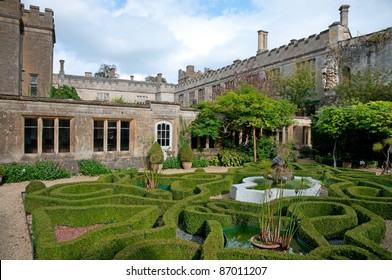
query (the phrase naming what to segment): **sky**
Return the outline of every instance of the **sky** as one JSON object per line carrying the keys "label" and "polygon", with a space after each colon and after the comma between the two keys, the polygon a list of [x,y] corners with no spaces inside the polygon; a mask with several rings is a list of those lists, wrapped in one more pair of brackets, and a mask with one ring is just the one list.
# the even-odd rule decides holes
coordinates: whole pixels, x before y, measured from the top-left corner
{"label": "sky", "polygon": [[42,13],[46,7],[54,11],[56,42],[54,49],[54,73],[59,73],[59,59],[65,59],[65,74],[82,75],[86,72],[96,73],[102,64],[116,65],[120,78],[128,79],[132,75],[141,82],[147,76],[156,76],[159,72],[171,83],[177,83],[179,69],[185,70],[187,65],[194,65],[196,70],[207,68],[214,70],[229,65],[236,59],[245,59],[255,55],[257,51],[257,30],[268,31],[268,49],[272,49],[289,43],[291,39],[302,39],[325,30],[333,23],[340,20],[339,7],[343,4],[349,4],[349,27],[353,37],[378,31],[392,26],[392,0],[311,0],[148,0],[21,0],[27,10],[30,5],[39,6]]}

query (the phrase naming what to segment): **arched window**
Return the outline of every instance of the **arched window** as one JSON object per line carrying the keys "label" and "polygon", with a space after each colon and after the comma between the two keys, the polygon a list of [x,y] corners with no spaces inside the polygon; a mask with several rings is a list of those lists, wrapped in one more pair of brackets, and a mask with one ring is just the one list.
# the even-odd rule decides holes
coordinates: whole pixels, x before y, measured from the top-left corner
{"label": "arched window", "polygon": [[156,128],[155,139],[160,145],[163,149],[171,149],[172,143],[172,127],[171,123],[165,121],[161,121],[156,124]]}

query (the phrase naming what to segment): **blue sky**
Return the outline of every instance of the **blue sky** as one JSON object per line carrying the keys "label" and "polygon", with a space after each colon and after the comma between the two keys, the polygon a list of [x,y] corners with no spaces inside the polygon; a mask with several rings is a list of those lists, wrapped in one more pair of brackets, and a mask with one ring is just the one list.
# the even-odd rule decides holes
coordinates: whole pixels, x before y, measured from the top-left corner
{"label": "blue sky", "polygon": [[295,0],[180,0],[42,0],[21,0],[27,9],[32,5],[39,6],[42,12],[45,8],[51,8],[55,14],[56,40],[54,58],[54,73],[59,71],[59,59],[65,59],[65,74],[84,75],[84,71],[95,73],[103,63],[117,65],[121,79],[134,75],[136,80],[143,80],[145,76],[161,73],[172,83],[177,83],[178,69],[184,69],[188,65],[195,65],[195,69],[203,71],[205,67],[215,69],[226,66],[236,59],[244,59],[257,54],[257,30],[268,30],[268,48],[271,49],[288,43],[292,39],[301,39],[328,29],[328,26],[340,18],[338,9],[343,4],[350,4],[349,26],[353,36],[374,32],[392,26],[392,0],[351,0],[347,1],[335,0]]}

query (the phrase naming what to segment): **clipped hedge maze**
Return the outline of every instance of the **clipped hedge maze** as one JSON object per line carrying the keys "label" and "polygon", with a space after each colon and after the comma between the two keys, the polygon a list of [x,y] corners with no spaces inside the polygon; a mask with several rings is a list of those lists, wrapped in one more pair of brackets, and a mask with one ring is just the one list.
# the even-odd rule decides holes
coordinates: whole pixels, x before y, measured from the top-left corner
{"label": "clipped hedge maze", "polygon": [[[208,260],[227,259],[339,259],[392,259],[392,253],[379,245],[386,233],[385,219],[392,219],[392,182],[388,176],[377,176],[369,172],[331,168],[327,166],[292,164],[295,176],[308,176],[323,181],[328,190],[329,196],[313,197],[284,198],[282,205],[284,215],[291,215],[295,203],[300,223],[298,237],[313,249],[309,253],[299,254],[291,254],[283,252],[240,248],[225,248],[223,228],[239,225],[259,226],[261,206],[257,204],[239,202],[229,199],[217,199],[211,197],[230,192],[231,184],[240,182],[243,178],[260,174],[261,170],[252,164],[242,168],[234,168],[225,173],[214,174],[201,172],[172,175],[157,175],[158,182],[163,185],[170,186],[169,190],[147,190],[139,186],[143,181],[143,174],[127,173],[115,173],[101,176],[96,182],[61,184],[52,187],[31,189],[25,196],[25,207],[27,212],[32,214],[32,226],[35,249],[35,258],[40,259],[148,259],[183,260],[204,259]],[[58,227],[81,228],[91,226],[97,226],[70,240],[59,240],[57,234]],[[179,225],[188,233],[200,235],[205,239],[202,245],[176,237]],[[332,245],[331,240],[340,240],[340,245]]]}

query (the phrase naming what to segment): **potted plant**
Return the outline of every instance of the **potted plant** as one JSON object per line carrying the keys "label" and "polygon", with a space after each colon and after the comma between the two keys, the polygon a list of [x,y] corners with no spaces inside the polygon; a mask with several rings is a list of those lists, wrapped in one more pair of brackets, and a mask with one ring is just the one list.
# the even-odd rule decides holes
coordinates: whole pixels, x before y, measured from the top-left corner
{"label": "potted plant", "polygon": [[181,161],[183,169],[190,169],[192,166],[192,160],[194,159],[194,155],[192,150],[188,142],[185,142],[181,147],[179,151]]}
{"label": "potted plant", "polygon": [[152,171],[157,173],[161,172],[163,166],[164,156],[163,151],[159,143],[155,142],[154,142],[147,154],[147,155],[150,165]]}

